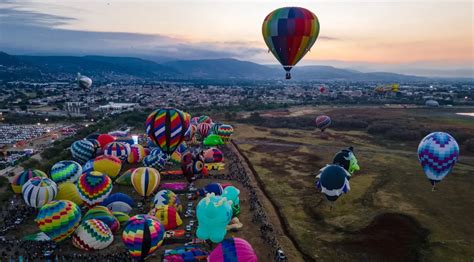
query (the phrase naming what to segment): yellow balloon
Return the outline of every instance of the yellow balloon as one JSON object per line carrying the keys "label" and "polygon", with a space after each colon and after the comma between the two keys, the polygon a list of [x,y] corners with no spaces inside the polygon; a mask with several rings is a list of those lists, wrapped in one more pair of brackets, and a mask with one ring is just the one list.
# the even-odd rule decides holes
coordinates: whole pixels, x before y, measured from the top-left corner
{"label": "yellow balloon", "polygon": [[73,202],[79,206],[83,204],[83,200],[80,197],[77,188],[75,184],[70,182],[64,182],[58,185],[58,194],[57,194],[55,199],[58,200],[68,200]]}
{"label": "yellow balloon", "polygon": [[106,174],[111,178],[115,178],[120,172],[122,165],[122,163],[120,159],[114,156],[111,156],[103,155],[94,159],[93,163],[93,167],[94,171],[97,171]]}
{"label": "yellow balloon", "polygon": [[142,196],[149,196],[157,190],[160,183],[160,175],[157,169],[146,167],[141,167],[134,170],[131,176],[132,185],[138,193]]}

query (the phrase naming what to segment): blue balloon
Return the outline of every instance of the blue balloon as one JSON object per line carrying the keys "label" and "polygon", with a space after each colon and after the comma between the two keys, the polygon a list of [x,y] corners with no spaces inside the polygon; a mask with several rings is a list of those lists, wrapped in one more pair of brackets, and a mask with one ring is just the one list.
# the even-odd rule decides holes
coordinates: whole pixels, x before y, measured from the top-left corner
{"label": "blue balloon", "polygon": [[96,149],[92,142],[91,142],[87,140],[79,140],[74,142],[71,146],[71,150],[72,156],[75,160],[81,164],[83,164],[89,160],[90,159],[94,158],[96,150]]}
{"label": "blue balloon", "polygon": [[131,212],[133,207],[135,207],[135,203],[131,197],[125,194],[121,193],[116,193],[109,195],[101,204],[101,205],[106,207],[113,212],[122,212],[128,214]]}
{"label": "blue balloon", "polygon": [[340,195],[347,193],[350,189],[349,180],[350,174],[342,167],[338,165],[327,165],[319,171],[322,172],[318,175],[319,179],[316,184],[317,188],[321,190],[329,201],[333,201],[337,200]]}

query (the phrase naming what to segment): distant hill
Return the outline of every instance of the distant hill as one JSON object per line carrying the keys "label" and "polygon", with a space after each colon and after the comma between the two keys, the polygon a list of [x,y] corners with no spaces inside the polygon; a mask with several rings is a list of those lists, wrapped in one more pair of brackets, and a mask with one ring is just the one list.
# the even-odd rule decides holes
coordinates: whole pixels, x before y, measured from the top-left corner
{"label": "distant hill", "polygon": [[[246,61],[231,59],[183,60],[166,62],[161,64],[145,59],[130,57],[84,56],[16,56],[0,52],[0,80],[7,81],[21,80],[26,81],[57,80],[72,80],[78,72],[100,81],[110,81],[124,79],[148,79],[152,80],[173,79],[217,79],[221,80],[230,79],[277,80],[284,78],[284,70],[278,66],[268,66]],[[426,79],[421,77],[382,72],[364,73],[353,70],[343,69],[327,66],[297,66],[292,71],[293,78],[300,81],[323,80],[380,81],[398,81],[421,80]]]}

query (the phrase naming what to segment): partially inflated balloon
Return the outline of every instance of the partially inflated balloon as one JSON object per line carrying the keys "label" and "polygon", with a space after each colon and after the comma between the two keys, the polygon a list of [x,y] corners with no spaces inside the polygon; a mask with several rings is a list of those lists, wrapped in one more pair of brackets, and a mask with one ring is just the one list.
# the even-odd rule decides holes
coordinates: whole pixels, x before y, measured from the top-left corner
{"label": "partially inflated balloon", "polygon": [[154,193],[157,189],[160,183],[160,175],[157,169],[145,167],[141,167],[133,171],[131,178],[132,184],[135,189],[139,195],[144,196],[149,196]]}
{"label": "partially inflated balloon", "polygon": [[117,233],[120,228],[120,224],[116,217],[113,214],[107,207],[103,206],[96,206],[87,211],[83,218],[84,221],[90,219],[96,219],[100,220],[106,224],[114,234]]}
{"label": "partially inflated balloon", "polygon": [[422,167],[427,177],[433,185],[441,180],[450,173],[452,169],[459,157],[459,145],[453,137],[447,133],[441,132],[433,132],[422,139],[418,147],[418,157]]}
{"label": "partially inflated balloon", "polygon": [[106,207],[113,212],[116,211],[125,213],[129,214],[132,210],[132,209],[135,205],[135,203],[131,197],[125,194],[121,193],[116,193],[109,195],[101,204],[101,205]]}
{"label": "partially inflated balloon", "polygon": [[182,154],[181,169],[188,182],[192,182],[198,175],[202,174],[207,175],[207,170],[204,165],[204,157],[200,154],[194,154],[190,151],[186,151],[186,152]]}
{"label": "partially inflated balloon", "polygon": [[163,226],[157,219],[151,216],[147,215],[136,215],[129,220],[126,224],[122,234],[122,240],[129,252],[131,256],[137,259],[143,260],[149,255],[156,251],[161,245],[163,241],[165,230]]}
{"label": "partially inflated balloon", "polygon": [[203,144],[206,146],[212,147],[213,146],[223,145],[224,143],[219,135],[211,134],[210,134],[203,140]]}
{"label": "partially inflated balloon", "polygon": [[131,175],[136,168],[130,168],[121,175],[116,181],[116,183],[122,185],[131,186],[132,184],[131,179]]}
{"label": "partially inflated balloon", "polygon": [[201,199],[197,206],[196,210],[198,222],[198,226],[197,230],[196,235],[199,239],[207,240],[208,239],[215,243],[221,242],[224,238],[227,232],[227,226],[232,218],[232,209],[228,201],[220,196],[216,196],[213,194],[208,194],[205,198]]}
{"label": "partially inflated balloon", "polygon": [[22,193],[22,188],[25,183],[30,179],[34,177],[45,177],[46,179],[47,175],[42,171],[37,169],[27,169],[15,177],[11,183],[12,188],[14,192],[18,194]]}
{"label": "partially inflated balloon", "polygon": [[83,204],[83,201],[80,196],[77,187],[74,183],[69,182],[65,182],[58,185],[58,192],[56,196],[55,200],[68,200],[73,202],[79,206]]}
{"label": "partially inflated balloon", "polygon": [[176,209],[172,206],[166,205],[159,205],[154,207],[153,207],[148,214],[157,218],[163,226],[164,226],[165,230],[170,230],[174,229],[178,227],[183,223],[179,214]]}
{"label": "partially inflated balloon", "polygon": [[185,132],[188,130],[189,124],[189,120],[187,120],[186,116],[182,111],[171,108],[165,109],[158,109],[152,112],[148,117],[146,121],[146,132],[148,136],[153,142],[156,145],[166,154],[171,155],[184,139]]}
{"label": "partially inflated balloon", "polygon": [[111,192],[113,187],[111,179],[106,175],[102,173],[95,171],[90,172],[82,174],[79,179],[77,183],[78,192],[82,200],[90,207],[100,204],[104,199],[106,199]]}
{"label": "partially inflated balloon", "polygon": [[240,190],[233,186],[228,186],[223,190],[222,197],[224,197],[229,201],[231,201],[231,205],[233,212],[233,216],[235,217],[239,215],[240,213],[240,200],[239,198]]}
{"label": "partially inflated balloon", "polygon": [[209,254],[208,261],[217,262],[227,262],[231,261],[236,262],[257,262],[258,260],[257,256],[251,245],[247,241],[243,239],[233,237],[235,238],[228,238],[223,241]]}
{"label": "partially inflated balloon", "polygon": [[155,207],[161,205],[167,205],[175,207],[178,212],[182,212],[182,206],[181,202],[179,198],[173,191],[164,189],[166,190],[161,190],[154,196],[152,204]]}
{"label": "partially inflated balloon", "polygon": [[117,220],[118,220],[121,225],[123,225],[130,219],[129,215],[122,212],[113,212],[113,214]]}
{"label": "partially inflated balloon", "polygon": [[325,115],[320,115],[322,116],[318,116],[315,120],[316,127],[320,129],[323,133],[325,129],[330,126],[331,122],[331,118],[330,117]]}
{"label": "partially inflated balloon", "polygon": [[72,242],[75,247],[88,251],[95,250],[100,250],[105,248],[109,246],[113,241],[113,235],[109,227],[105,223],[100,220],[94,219],[89,219],[82,222],[81,225],[77,228],[72,237]]}
{"label": "partially inflated balloon", "polygon": [[210,124],[212,123],[212,119],[208,116],[207,115],[203,115],[198,118],[198,123],[206,123]]}
{"label": "partially inflated balloon", "polygon": [[77,205],[70,201],[64,200],[58,201],[53,201],[46,204],[41,208],[35,220],[40,230],[50,237],[54,242],[59,242],[65,239],[71,235],[79,225],[81,218],[81,214],[80,209]]}
{"label": "partially inflated balloon", "polygon": [[108,134],[101,134],[97,137],[97,141],[99,142],[102,149],[108,144],[114,141],[115,141],[115,137],[112,136]]}
{"label": "partially inflated balloon", "polygon": [[146,156],[143,161],[143,165],[147,167],[154,168],[161,171],[166,164],[167,160],[157,155],[153,155],[151,154],[147,156]]}
{"label": "partially inflated balloon", "polygon": [[82,173],[82,166],[78,163],[74,161],[66,160],[57,163],[53,165],[51,169],[50,174],[51,179],[57,183],[70,182],[75,183],[79,178]]}
{"label": "partially inflated balloon", "polygon": [[291,79],[290,71],[303,57],[311,48],[315,42],[319,34],[320,27],[318,19],[315,14],[305,8],[297,7],[286,7],[273,10],[265,19],[262,26],[262,34],[265,42],[269,49],[287,72],[287,79]]}
{"label": "partially inflated balloon", "polygon": [[97,157],[93,160],[92,164],[93,166],[93,170],[99,172],[103,173],[107,175],[111,178],[115,178],[120,172],[122,165],[122,163],[120,159],[114,156],[107,155],[103,155],[98,157]]}
{"label": "partially inflated balloon", "polygon": [[74,142],[71,146],[71,152],[72,156],[75,160],[81,164],[87,163],[86,162],[90,159],[92,159],[95,155],[96,150],[94,146],[90,141],[86,140],[79,140]]}
{"label": "partially inflated balloon", "polygon": [[146,153],[144,147],[138,144],[135,144],[130,147],[130,151],[128,155],[128,159],[127,159],[130,164],[135,164],[141,162],[146,157]]}
{"label": "partially inflated balloon", "polygon": [[23,198],[26,204],[31,207],[38,208],[53,200],[57,193],[57,186],[55,182],[48,178],[42,177],[33,177],[24,184],[22,188],[22,192]]}
{"label": "partially inflated balloon", "polygon": [[211,148],[204,151],[203,154],[205,161],[205,163],[213,163],[224,162],[224,157],[222,151],[216,148]]}
{"label": "partially inflated balloon", "polygon": [[337,200],[340,195],[347,193],[350,189],[349,180],[350,174],[345,169],[338,165],[327,165],[319,171],[322,172],[318,175],[319,179],[316,184],[317,188],[321,190],[329,201],[333,201]]}
{"label": "partially inflated balloon", "polygon": [[104,155],[110,156],[114,156],[118,158],[123,161],[127,159],[130,150],[130,146],[126,143],[118,142],[111,142],[104,147],[103,151]]}

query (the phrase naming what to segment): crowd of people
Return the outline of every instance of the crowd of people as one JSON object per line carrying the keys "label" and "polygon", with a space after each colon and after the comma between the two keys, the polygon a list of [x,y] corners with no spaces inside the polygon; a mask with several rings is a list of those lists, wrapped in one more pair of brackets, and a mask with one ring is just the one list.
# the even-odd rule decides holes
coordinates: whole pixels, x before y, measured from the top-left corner
{"label": "crowd of people", "polygon": [[24,204],[22,200],[16,196],[12,196],[8,202],[8,206],[0,208],[0,235],[3,235],[12,230],[14,230],[24,221],[29,217],[32,217],[35,213],[35,209]]}

